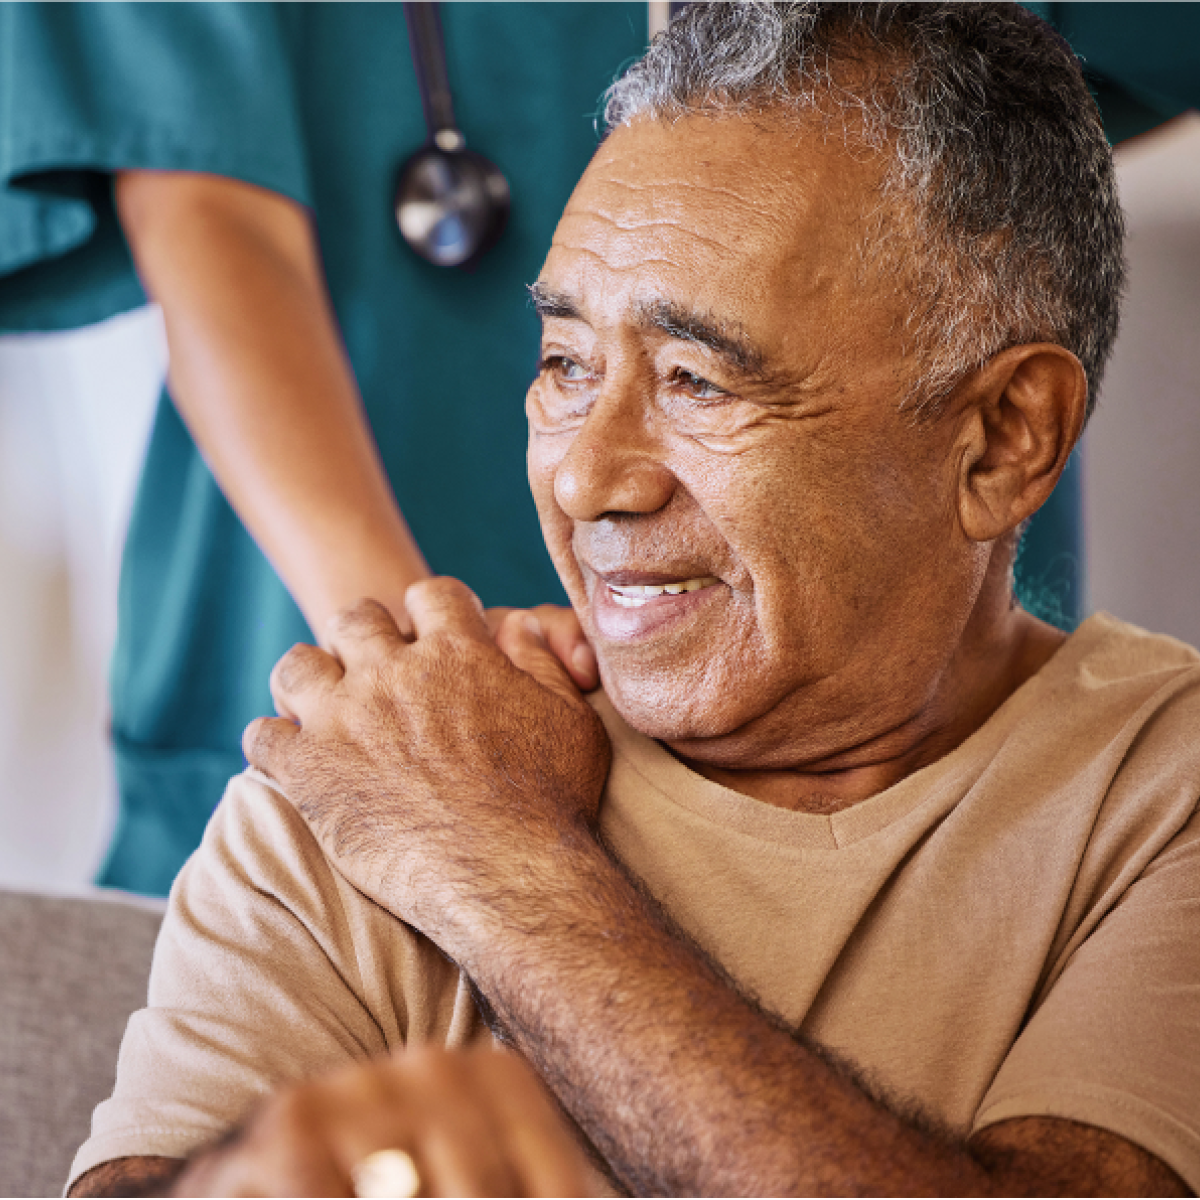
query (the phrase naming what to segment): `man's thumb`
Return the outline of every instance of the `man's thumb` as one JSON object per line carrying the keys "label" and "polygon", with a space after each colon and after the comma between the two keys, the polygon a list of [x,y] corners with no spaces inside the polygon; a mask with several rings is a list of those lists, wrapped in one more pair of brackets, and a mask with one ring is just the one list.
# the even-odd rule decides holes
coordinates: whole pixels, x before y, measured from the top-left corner
{"label": "man's thumb", "polygon": [[562,664],[549,647],[540,622],[532,613],[516,610],[506,615],[496,635],[496,643],[517,667],[531,676],[544,687],[572,703],[581,699],[581,693]]}

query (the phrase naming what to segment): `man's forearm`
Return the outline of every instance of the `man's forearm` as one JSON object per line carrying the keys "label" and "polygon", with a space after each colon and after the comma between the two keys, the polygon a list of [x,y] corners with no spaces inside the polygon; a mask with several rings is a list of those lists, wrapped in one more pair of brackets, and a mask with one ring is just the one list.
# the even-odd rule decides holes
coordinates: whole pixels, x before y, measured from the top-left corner
{"label": "man's forearm", "polygon": [[560,893],[529,921],[495,910],[500,922],[488,934],[494,948],[465,963],[503,1025],[627,1186],[637,1194],[797,1195],[1187,1194],[1177,1177],[1156,1159],[1114,1135],[1065,1121],[1011,1122],[995,1140],[985,1136],[973,1150],[901,1116],[865,1090],[848,1069],[804,1042],[737,993],[731,982],[677,931],[654,903],[598,848],[563,861]]}
{"label": "man's forearm", "polygon": [[169,1157],[147,1156],[118,1158],[101,1164],[82,1175],[69,1190],[68,1195],[74,1197],[121,1197],[168,1196],[172,1185],[184,1168],[185,1161]]}

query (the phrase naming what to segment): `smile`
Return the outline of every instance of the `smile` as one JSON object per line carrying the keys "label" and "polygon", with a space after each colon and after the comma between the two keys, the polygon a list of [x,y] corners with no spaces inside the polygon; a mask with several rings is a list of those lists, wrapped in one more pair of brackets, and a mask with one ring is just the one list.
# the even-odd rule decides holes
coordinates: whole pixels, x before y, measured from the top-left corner
{"label": "smile", "polygon": [[637,608],[645,605],[655,598],[665,595],[677,595],[694,592],[716,584],[720,581],[715,576],[707,576],[661,584],[636,584],[626,585],[606,584],[612,598],[618,606],[629,608]]}

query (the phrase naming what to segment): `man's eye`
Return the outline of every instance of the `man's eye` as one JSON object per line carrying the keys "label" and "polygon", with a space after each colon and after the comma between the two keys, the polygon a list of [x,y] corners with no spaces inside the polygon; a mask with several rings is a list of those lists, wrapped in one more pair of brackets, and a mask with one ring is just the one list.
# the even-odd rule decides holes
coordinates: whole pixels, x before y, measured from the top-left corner
{"label": "man's eye", "polygon": [[722,399],[728,396],[728,392],[693,372],[680,369],[675,372],[676,385],[697,399],[706,400]]}
{"label": "man's eye", "polygon": [[585,380],[589,377],[589,373],[583,365],[572,359],[561,355],[550,355],[543,358],[541,365],[543,371],[550,373],[565,382],[577,382]]}

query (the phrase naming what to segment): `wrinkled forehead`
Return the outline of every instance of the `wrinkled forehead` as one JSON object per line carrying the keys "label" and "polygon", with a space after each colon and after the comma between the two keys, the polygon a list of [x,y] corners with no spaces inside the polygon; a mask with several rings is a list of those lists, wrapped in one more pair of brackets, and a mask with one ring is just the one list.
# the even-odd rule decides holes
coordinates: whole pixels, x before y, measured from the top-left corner
{"label": "wrinkled forehead", "polygon": [[769,114],[682,118],[670,123],[642,119],[614,131],[601,145],[566,207],[540,278],[543,287],[587,307],[638,314],[658,300],[683,301],[691,308],[754,324],[815,311],[849,310],[859,302],[865,225],[878,196],[880,165],[851,153],[843,141]]}

